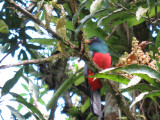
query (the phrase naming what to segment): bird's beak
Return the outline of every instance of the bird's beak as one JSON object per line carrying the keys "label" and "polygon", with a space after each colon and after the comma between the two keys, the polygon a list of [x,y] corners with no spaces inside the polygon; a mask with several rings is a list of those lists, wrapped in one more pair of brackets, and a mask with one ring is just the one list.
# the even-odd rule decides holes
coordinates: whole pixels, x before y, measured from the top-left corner
{"label": "bird's beak", "polygon": [[85,40],[85,44],[90,44],[91,42],[91,40]]}

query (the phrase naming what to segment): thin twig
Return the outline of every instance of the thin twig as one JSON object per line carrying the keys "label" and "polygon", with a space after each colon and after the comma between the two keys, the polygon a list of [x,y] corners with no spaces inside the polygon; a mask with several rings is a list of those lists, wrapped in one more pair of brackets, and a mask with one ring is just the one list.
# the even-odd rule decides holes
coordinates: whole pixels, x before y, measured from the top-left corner
{"label": "thin twig", "polygon": [[69,54],[68,55],[59,53],[60,54],[56,54],[51,56],[47,58],[37,59],[31,60],[27,60],[21,61],[17,63],[10,64],[6,65],[1,65],[0,68],[1,69],[9,68],[10,67],[23,65],[30,64],[37,64],[41,63],[50,62],[57,59],[71,56],[73,55]]}
{"label": "thin twig", "polygon": [[157,6],[157,0],[155,0],[155,13],[156,19],[158,19]]}
{"label": "thin twig", "polygon": [[104,113],[106,108],[110,101],[112,97],[111,95],[110,97],[107,101],[107,105],[106,103],[105,106],[102,112],[102,115]]}
{"label": "thin twig", "polygon": [[119,26],[115,26],[112,30],[112,32],[105,38],[106,42],[112,35]]}
{"label": "thin twig", "polygon": [[4,119],[1,113],[0,112],[1,119],[4,120]]}

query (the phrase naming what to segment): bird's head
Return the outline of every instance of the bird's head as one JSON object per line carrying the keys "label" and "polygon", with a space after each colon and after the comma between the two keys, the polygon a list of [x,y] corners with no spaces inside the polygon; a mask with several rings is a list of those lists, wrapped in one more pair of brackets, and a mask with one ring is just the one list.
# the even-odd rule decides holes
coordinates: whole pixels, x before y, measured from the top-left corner
{"label": "bird's head", "polygon": [[85,43],[89,45],[96,43],[104,43],[105,45],[105,42],[103,40],[96,36],[94,36],[90,38],[89,37],[89,41],[88,39]]}
{"label": "bird's head", "polygon": [[94,36],[92,37],[84,43],[86,43],[86,44],[90,45],[90,50],[94,52],[107,53],[109,52],[109,50],[105,42],[100,38],[96,36]]}

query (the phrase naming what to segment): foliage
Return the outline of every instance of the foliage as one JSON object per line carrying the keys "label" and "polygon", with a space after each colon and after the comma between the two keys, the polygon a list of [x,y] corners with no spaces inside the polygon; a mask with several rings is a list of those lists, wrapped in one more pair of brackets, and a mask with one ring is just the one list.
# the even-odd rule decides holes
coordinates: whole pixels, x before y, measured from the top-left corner
{"label": "foliage", "polygon": [[[120,74],[124,75],[124,73],[131,74],[131,75],[140,77],[141,79],[140,81],[136,82],[137,79],[134,79],[134,82],[130,81],[131,82],[127,84],[130,85],[125,87],[126,88],[121,88],[121,92],[128,92],[136,90],[138,90],[140,93],[135,99],[130,106],[131,109],[137,102],[141,101],[146,98],[151,98],[157,104],[159,104],[159,99],[156,98],[159,97],[160,97],[159,92],[159,88],[160,84],[159,77],[160,73],[149,67],[148,66],[140,65],[132,64],[134,65],[130,65],[123,67],[119,68],[105,72],[96,74],[96,75],[90,77],[102,78],[106,78],[106,76],[113,72],[117,72],[117,74],[122,73]],[[120,78],[115,81],[121,83],[122,83],[122,79]],[[128,81],[128,80],[123,79],[123,81],[129,82]],[[114,80],[111,78],[111,79],[107,78],[110,80]]]}
{"label": "foliage", "polygon": [[[10,54],[14,57],[16,57],[24,66],[17,71],[12,79],[6,80],[6,83],[2,86],[1,95],[2,99],[5,95],[9,94],[13,96],[12,101],[19,103],[18,109],[8,105],[6,105],[17,119],[27,119],[31,118],[40,119],[54,119],[58,101],[61,96],[65,102],[62,112],[69,115],[69,119],[75,118],[80,119],[98,119],[93,115],[91,114],[88,108],[90,107],[87,91],[82,73],[81,67],[79,63],[74,63],[77,59],[81,59],[90,64],[94,69],[93,61],[87,56],[88,47],[84,45],[84,40],[94,36],[98,36],[106,40],[107,45],[109,46],[112,58],[112,66],[117,66],[116,68],[108,69],[94,75],[97,78],[104,78],[127,86],[119,91],[119,90],[113,87],[110,88],[118,93],[116,94],[138,90],[138,95],[134,99],[130,105],[130,107],[136,107],[139,111],[138,115],[142,117],[143,116],[148,119],[153,115],[147,116],[146,113],[151,113],[155,114],[159,117],[158,111],[159,107],[159,91],[160,81],[159,48],[159,33],[156,39],[148,35],[152,33],[148,31],[148,27],[144,28],[144,26],[151,25],[152,27],[152,31],[158,31],[159,19],[158,17],[160,12],[159,2],[156,0],[135,0],[131,1],[121,0],[78,0],[80,1],[72,0],[41,0],[31,1],[15,0],[13,1],[7,0],[0,1],[2,8],[0,11],[0,50],[2,53],[6,53],[6,56],[0,60],[1,63]],[[145,48],[145,51],[153,51],[154,56],[146,52],[138,46],[138,41],[134,41],[134,50],[131,42],[133,37],[134,36],[140,41],[149,41],[150,46]],[[16,86],[17,82],[21,82],[19,78],[23,78],[27,82],[20,85],[26,90],[26,93],[18,94],[10,91]],[[151,111],[151,108],[146,112],[147,108],[144,104],[144,100],[153,101],[154,105],[158,106],[157,111]],[[48,93],[49,90],[55,93],[50,97],[50,101],[46,106],[43,96]],[[38,105],[39,103],[51,110],[50,114],[44,115]],[[71,99],[74,94],[78,95],[82,99],[78,100],[78,104],[73,104]],[[108,86],[104,84],[104,88],[100,91],[103,98],[106,94],[106,90],[108,90]],[[21,112],[21,110],[24,106],[29,110],[24,116]],[[124,117],[130,117],[124,112],[136,112],[134,111],[124,111],[124,108],[120,108],[125,115]],[[120,57],[124,52],[128,52],[127,56]],[[127,59],[129,55],[133,57],[134,55],[134,59]],[[7,65],[9,66],[16,66],[20,64]],[[137,104],[139,101],[143,101],[143,105],[142,103]],[[1,64],[0,69],[5,67]],[[30,35],[27,31],[34,33]],[[122,64],[117,64],[120,59],[121,63]],[[31,25],[31,21],[33,21],[34,25]],[[59,57],[49,57],[54,55]],[[123,64],[122,59],[126,61]],[[24,60],[29,60],[24,63],[23,62]],[[28,61],[33,64],[27,64]],[[142,28],[145,32],[141,32]],[[129,104],[131,101],[127,100]]]}

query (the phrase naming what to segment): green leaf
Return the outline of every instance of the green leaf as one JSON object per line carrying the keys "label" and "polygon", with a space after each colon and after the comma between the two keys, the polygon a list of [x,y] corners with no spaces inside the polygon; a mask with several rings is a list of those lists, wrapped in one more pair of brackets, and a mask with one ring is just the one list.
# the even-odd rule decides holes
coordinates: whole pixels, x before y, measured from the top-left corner
{"label": "green leaf", "polygon": [[53,45],[55,43],[52,43],[58,41],[54,39],[51,39],[41,38],[38,38],[34,39],[30,39],[29,42],[42,44],[47,45]]}
{"label": "green leaf", "polygon": [[48,88],[45,88],[45,90],[41,92],[40,93],[40,98],[45,94],[48,92]]}
{"label": "green leaf", "polygon": [[[104,38],[106,37],[106,32],[100,28],[98,26],[97,28],[97,23],[92,21],[89,21],[85,24],[86,28],[85,26],[84,31],[89,39],[90,37],[94,36],[97,36],[103,39]],[[93,30],[94,28],[94,32]]]}
{"label": "green leaf", "polygon": [[79,8],[72,18],[72,23],[75,24],[78,18],[81,11],[90,0],[83,0],[79,6],[81,6]]}
{"label": "green leaf", "polygon": [[145,20],[146,19],[142,18],[138,21],[136,20],[136,16],[132,16],[134,17],[127,17],[125,20],[127,21],[128,27],[131,27],[139,24],[145,21]]}
{"label": "green leaf", "polygon": [[2,20],[0,20],[0,33],[3,33],[8,34],[9,32],[8,25]]}
{"label": "green leaf", "polygon": [[[123,22],[127,22],[128,26],[131,27],[139,24],[145,21],[145,19],[143,18],[139,19],[141,20],[139,21],[136,20],[136,16],[129,13],[136,13],[136,9],[137,10],[139,6],[148,7],[146,4],[146,2],[142,1],[137,1],[136,6],[132,5],[135,3],[131,4],[126,4],[125,3],[124,8],[120,8],[116,9],[118,8],[115,9],[114,7],[108,8],[108,11],[107,12],[102,14],[104,17],[99,16],[101,17],[100,18],[97,24],[98,24],[98,26],[102,24],[103,25],[107,27],[106,25],[111,24],[114,26],[122,24]],[[149,7],[151,8],[150,17],[152,16],[152,18],[155,14],[154,9],[153,9],[155,5],[154,3],[153,5],[154,0],[152,3],[153,4]],[[159,9],[158,10],[159,12]]]}
{"label": "green leaf", "polygon": [[29,100],[29,103],[33,104],[34,102],[34,100],[32,96],[31,96]]}
{"label": "green leaf", "polygon": [[136,98],[132,103],[130,106],[130,108],[134,106],[136,103],[144,99],[145,98],[150,97],[151,98],[156,97],[160,97],[160,90],[155,90],[157,91],[150,92],[146,92],[142,93],[138,96]]}
{"label": "green leaf", "polygon": [[26,52],[26,50],[25,52],[22,48],[21,51],[23,55],[23,60],[27,60],[28,58]]}
{"label": "green leaf", "polygon": [[28,94],[26,93],[22,93],[19,95],[23,96],[27,96]]}
{"label": "green leaf", "polygon": [[155,53],[158,53],[157,49],[160,45],[160,32],[159,30],[156,38],[155,45],[154,47],[151,46]]}
{"label": "green leaf", "polygon": [[23,106],[20,104],[19,103],[17,110],[20,111],[21,110]]}
{"label": "green leaf", "polygon": [[88,98],[83,105],[84,106],[80,106],[82,107],[80,108],[82,113],[84,113],[90,106],[90,99]]}
{"label": "green leaf", "polygon": [[32,113],[37,115],[38,116],[40,120],[44,120],[43,116],[39,110],[33,105],[27,102],[24,98],[17,94],[12,92],[9,93],[14,97],[16,98],[11,100],[16,101],[21,104],[27,107],[28,109],[32,111]]}
{"label": "green leaf", "polygon": [[22,68],[18,70],[13,78],[12,78],[5,83],[2,89],[2,93],[1,91],[2,95],[3,95],[7,94],[10,90],[17,82],[21,76],[23,71],[23,68]]}
{"label": "green leaf", "polygon": [[138,74],[136,73],[142,74],[146,74],[151,78],[152,78],[156,79],[160,81],[160,74],[155,70],[147,66],[143,65],[132,64],[134,65],[129,65],[122,68],[120,68],[120,72],[121,71],[125,72],[129,74],[133,74],[135,73]]}
{"label": "green leaf", "polygon": [[14,116],[17,116],[15,117],[19,120],[25,120],[24,116],[22,116],[22,114],[11,106],[7,105],[6,105],[10,110]]}
{"label": "green leaf", "polygon": [[76,85],[74,86],[77,86],[85,81],[84,76],[82,75],[78,78],[77,78],[74,84]]}
{"label": "green leaf", "polygon": [[150,92],[144,96],[146,97],[144,98],[151,97],[149,98],[156,97],[160,97],[160,90],[155,90],[157,91]]}
{"label": "green leaf", "polygon": [[160,88],[160,81],[156,80],[157,79],[152,78],[145,74],[142,74],[134,73],[134,75],[138,76],[145,80],[151,84],[155,87]]}
{"label": "green leaf", "polygon": [[153,86],[147,84],[141,83],[139,83],[139,84],[131,86],[121,90],[121,92],[127,92],[125,91],[129,92],[128,91],[138,90],[142,92],[146,92],[154,90],[157,90],[157,88]]}
{"label": "green leaf", "polygon": [[0,46],[0,51],[3,53],[7,52],[8,48],[9,50],[10,44],[11,43],[5,43],[5,45],[4,46]]}
{"label": "green leaf", "polygon": [[101,73],[97,73],[99,74],[96,74],[88,77],[93,78],[91,77],[98,78],[104,78],[117,82],[122,83],[127,85],[128,84],[130,80],[125,77],[121,75],[111,74]]}
{"label": "green leaf", "polygon": [[37,50],[40,49],[45,49],[43,47],[34,45],[32,44],[25,44],[26,47],[29,48]]}
{"label": "green leaf", "polygon": [[44,101],[44,99],[43,101],[40,97],[38,100],[38,103],[39,101],[42,105],[46,105]]}
{"label": "green leaf", "polygon": [[107,89],[104,85],[100,90],[100,95],[102,96],[106,94]]}
{"label": "green leaf", "polygon": [[111,21],[112,20],[117,18],[125,14],[126,12],[124,9],[120,8],[118,9],[117,9],[108,14],[107,16],[100,18],[97,24],[99,27],[102,23],[102,21],[104,25],[105,24]]}
{"label": "green leaf", "polygon": [[29,64],[25,65],[24,66],[24,72],[27,74],[29,74]]}
{"label": "green leaf", "polygon": [[32,113],[30,112],[27,112],[24,116],[27,120],[30,116],[31,118]]}
{"label": "green leaf", "polygon": [[22,49],[21,49],[18,55],[18,59],[19,61],[22,53]]}
{"label": "green leaf", "polygon": [[28,83],[29,83],[29,81],[27,77],[23,75],[22,74],[23,79]]}
{"label": "green leaf", "polygon": [[[74,74],[59,87],[59,88],[54,94],[48,103],[46,108],[49,110],[51,107],[52,109],[52,107],[56,102],[57,100],[65,91],[66,90],[70,87],[70,85],[74,83],[74,80],[77,78],[74,78],[77,74],[78,73],[82,70],[81,69],[79,70]],[[83,74],[79,74],[79,76],[78,77],[82,75]]]}
{"label": "green leaf", "polygon": [[92,14],[90,14],[86,16],[82,19],[81,20],[79,25],[76,29],[75,31],[75,35],[74,38],[77,39],[77,36],[80,31],[83,27],[85,23],[91,19],[91,18],[100,13],[106,10],[107,9],[102,9],[98,10]]}
{"label": "green leaf", "polygon": [[86,120],[97,120],[97,116],[94,116],[93,113],[90,112],[87,117]]}
{"label": "green leaf", "polygon": [[156,62],[156,65],[158,69],[159,74],[160,72],[160,63],[158,62]]}
{"label": "green leaf", "polygon": [[23,84],[21,84],[24,89],[28,92],[29,92],[28,86],[26,86],[26,85],[22,83]]}
{"label": "green leaf", "polygon": [[39,58],[39,57],[35,52],[35,50],[28,48],[25,49],[30,53],[31,57],[35,59]]}

